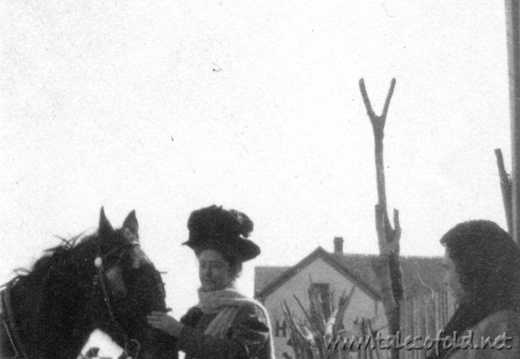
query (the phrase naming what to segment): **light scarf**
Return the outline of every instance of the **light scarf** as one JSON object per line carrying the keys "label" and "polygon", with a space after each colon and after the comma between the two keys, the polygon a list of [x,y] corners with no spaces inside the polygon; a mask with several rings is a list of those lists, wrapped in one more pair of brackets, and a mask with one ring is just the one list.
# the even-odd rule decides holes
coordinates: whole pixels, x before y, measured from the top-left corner
{"label": "light scarf", "polygon": [[255,307],[261,310],[268,322],[269,317],[264,307],[259,302],[244,295],[237,290],[234,286],[230,286],[221,290],[206,292],[200,288],[198,289],[199,303],[196,305],[201,309],[204,314],[213,314],[218,313],[204,333],[219,338],[225,338],[226,335],[234,319],[241,307]]}
{"label": "light scarf", "polygon": [[268,313],[262,304],[257,301],[242,294],[232,285],[231,286],[218,291],[205,292],[200,289],[198,290],[199,300],[197,307],[201,309],[204,314],[213,314],[218,313],[209,325],[204,333],[211,336],[219,338],[225,338],[228,331],[231,326],[236,315],[242,307],[254,307],[259,309],[264,315],[268,329],[269,335],[269,358],[274,359],[274,345],[271,332],[272,332]]}

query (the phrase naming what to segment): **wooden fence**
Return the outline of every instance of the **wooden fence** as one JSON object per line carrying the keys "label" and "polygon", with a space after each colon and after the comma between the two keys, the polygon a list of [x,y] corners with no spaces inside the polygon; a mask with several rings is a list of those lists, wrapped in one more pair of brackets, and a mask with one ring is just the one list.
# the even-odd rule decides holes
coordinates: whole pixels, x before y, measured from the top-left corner
{"label": "wooden fence", "polygon": [[[426,349],[419,349],[418,346],[426,344],[425,338],[429,337],[435,339],[439,330],[443,329],[455,311],[456,305],[452,297],[445,291],[433,293],[408,299],[401,303],[401,335],[398,340],[400,345],[405,345],[408,337],[414,341],[408,347],[414,346],[417,349],[409,350],[403,347],[400,351],[400,359],[426,359]],[[368,350],[361,350],[356,353],[350,353],[349,359],[386,359],[390,357],[390,352],[385,350],[379,350],[378,353]],[[366,334],[370,335],[368,331]]]}
{"label": "wooden fence", "polygon": [[[415,338],[422,337],[421,341],[416,341],[416,343],[424,343],[425,337],[436,338],[439,330],[443,329],[455,311],[456,305],[452,297],[445,291],[440,292],[435,292],[430,295],[425,295],[409,299],[405,301],[401,304],[401,319],[402,337],[401,341],[404,343],[407,337]],[[426,350],[407,350],[401,349],[400,359],[426,359]]]}

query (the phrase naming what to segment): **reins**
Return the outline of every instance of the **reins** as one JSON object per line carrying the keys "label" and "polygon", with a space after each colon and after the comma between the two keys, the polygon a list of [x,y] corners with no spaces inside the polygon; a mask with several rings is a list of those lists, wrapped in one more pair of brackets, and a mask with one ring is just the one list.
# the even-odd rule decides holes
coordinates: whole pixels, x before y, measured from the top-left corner
{"label": "reins", "polygon": [[12,347],[14,356],[6,358],[8,359],[20,359],[27,358],[27,352],[24,344],[18,333],[18,329],[15,325],[13,311],[11,307],[11,294],[10,296],[11,287],[15,285],[18,279],[17,277],[0,286],[0,289],[5,288],[0,293],[0,313],[0,323],[4,326],[7,336]]}

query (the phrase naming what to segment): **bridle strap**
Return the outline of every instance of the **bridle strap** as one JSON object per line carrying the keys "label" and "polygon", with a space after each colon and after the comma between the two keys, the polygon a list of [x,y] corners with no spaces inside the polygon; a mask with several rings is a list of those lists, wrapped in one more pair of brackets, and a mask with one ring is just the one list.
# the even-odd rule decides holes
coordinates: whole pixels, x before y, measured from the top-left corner
{"label": "bridle strap", "polygon": [[111,321],[117,325],[118,329],[125,334],[125,341],[126,339],[126,334],[122,328],[122,327],[115,316],[115,314],[112,307],[109,294],[107,288],[107,286],[105,278],[103,266],[101,265],[98,269],[97,279],[98,278],[99,278],[99,282],[102,290],[103,296],[104,301],[106,305]]}
{"label": "bridle strap", "polygon": [[[104,299],[111,321],[116,327],[119,332],[122,333],[125,342],[123,350],[126,355],[130,356],[134,359],[137,359],[141,348],[140,343],[135,339],[129,339],[127,334],[116,317],[110,300],[110,296],[108,292],[105,275],[105,272],[103,264],[103,257],[107,257],[126,247],[132,247],[139,246],[139,242],[133,241],[131,243],[119,246],[111,250],[103,256],[100,255],[100,250],[98,246],[98,255],[95,260],[100,259],[99,265],[96,264],[97,270],[97,274],[94,280],[96,284],[96,277],[100,284]],[[136,348],[135,355],[129,355],[128,343],[136,343]],[[114,266],[117,266],[128,249],[128,248],[121,252]]]}
{"label": "bridle strap", "polygon": [[0,293],[1,301],[0,306],[2,306],[5,311],[5,317],[1,318],[5,325],[6,325],[7,333],[12,344],[16,355],[12,358],[27,358],[27,351],[23,342],[19,334],[19,331],[15,324],[14,315],[11,304],[11,294],[10,296],[11,289],[16,283],[18,278],[16,278],[5,284],[5,289]]}

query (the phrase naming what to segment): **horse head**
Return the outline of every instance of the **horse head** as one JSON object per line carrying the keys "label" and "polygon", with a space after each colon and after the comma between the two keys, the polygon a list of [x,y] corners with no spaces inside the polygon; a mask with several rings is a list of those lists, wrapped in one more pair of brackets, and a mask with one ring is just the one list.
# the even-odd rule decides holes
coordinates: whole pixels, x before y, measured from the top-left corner
{"label": "horse head", "polygon": [[134,211],[130,212],[120,229],[114,230],[107,218],[102,207],[99,222],[98,237],[95,242],[96,252],[93,263],[96,273],[94,277],[94,296],[91,306],[91,313],[97,327],[105,332],[124,349],[127,355],[133,358],[139,357],[144,359],[156,357],[160,352],[162,356],[169,352],[169,358],[177,355],[174,346],[174,338],[150,327],[146,320],[146,315],[153,311],[166,311],[164,284],[160,273],[146,255],[140,246],[138,229],[139,225]]}
{"label": "horse head", "polygon": [[15,341],[26,358],[51,359],[77,358],[93,329],[99,329],[106,333],[134,359],[149,359],[164,355],[175,358],[177,354],[173,338],[149,326],[146,321],[146,315],[153,311],[166,311],[164,284],[160,274],[140,247],[137,219],[134,210],[128,215],[121,228],[114,229],[101,208],[99,227],[95,234],[77,236],[50,250],[36,262],[31,271],[18,277],[7,289],[4,296],[12,319],[10,324],[14,327]]}

